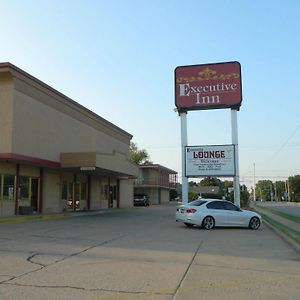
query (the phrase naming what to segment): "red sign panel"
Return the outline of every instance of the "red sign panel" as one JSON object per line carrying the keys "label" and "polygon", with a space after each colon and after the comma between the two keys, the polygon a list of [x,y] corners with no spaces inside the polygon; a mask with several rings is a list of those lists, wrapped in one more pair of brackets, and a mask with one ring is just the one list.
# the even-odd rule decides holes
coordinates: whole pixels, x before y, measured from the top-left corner
{"label": "red sign panel", "polygon": [[239,109],[242,101],[241,68],[240,62],[228,62],[226,63],[222,63],[187,66],[180,66],[175,69],[175,104],[179,112],[181,111],[214,109],[225,108],[232,108]]}

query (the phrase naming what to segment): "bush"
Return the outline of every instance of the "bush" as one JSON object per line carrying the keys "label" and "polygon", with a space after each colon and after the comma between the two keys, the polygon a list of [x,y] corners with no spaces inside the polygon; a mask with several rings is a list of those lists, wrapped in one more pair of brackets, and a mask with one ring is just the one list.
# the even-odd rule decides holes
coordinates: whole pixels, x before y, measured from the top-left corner
{"label": "bush", "polygon": [[199,196],[198,193],[193,192],[189,192],[188,194],[188,198],[189,202],[194,200],[198,199]]}

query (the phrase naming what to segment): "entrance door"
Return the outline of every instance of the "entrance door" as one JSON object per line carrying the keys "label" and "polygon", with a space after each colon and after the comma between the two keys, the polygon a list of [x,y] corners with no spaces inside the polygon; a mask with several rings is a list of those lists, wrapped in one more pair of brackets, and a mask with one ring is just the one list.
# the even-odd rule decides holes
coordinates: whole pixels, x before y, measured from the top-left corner
{"label": "entrance door", "polygon": [[31,181],[31,206],[33,210],[33,211],[37,212],[38,210],[38,189],[39,179],[35,178],[32,178]]}

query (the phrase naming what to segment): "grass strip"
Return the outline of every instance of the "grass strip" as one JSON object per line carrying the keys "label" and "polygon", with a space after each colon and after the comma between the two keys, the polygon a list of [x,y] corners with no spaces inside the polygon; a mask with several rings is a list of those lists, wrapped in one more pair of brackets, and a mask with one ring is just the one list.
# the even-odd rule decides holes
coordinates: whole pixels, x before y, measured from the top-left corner
{"label": "grass strip", "polygon": [[260,212],[264,220],[265,220],[272,225],[291,238],[299,244],[300,244],[300,234],[298,231],[294,230],[283,224],[277,221],[276,221],[270,217],[269,217],[263,213]]}
{"label": "grass strip", "polygon": [[264,210],[269,211],[277,215],[287,219],[289,220],[300,224],[300,217],[286,213],[287,212],[282,212],[272,208],[264,207],[259,206],[259,209],[263,209]]}

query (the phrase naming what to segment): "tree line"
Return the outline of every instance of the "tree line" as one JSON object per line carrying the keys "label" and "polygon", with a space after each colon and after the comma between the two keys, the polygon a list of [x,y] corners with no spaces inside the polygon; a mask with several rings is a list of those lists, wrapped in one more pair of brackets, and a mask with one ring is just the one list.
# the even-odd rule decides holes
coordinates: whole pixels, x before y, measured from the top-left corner
{"label": "tree line", "polygon": [[[259,180],[255,185],[255,196],[256,200],[261,201],[285,201],[300,202],[300,175],[294,175],[296,176],[291,176],[285,181],[277,181],[273,182],[270,180]],[[253,195],[253,190],[252,193]]]}

